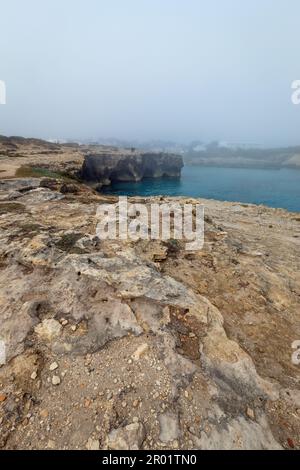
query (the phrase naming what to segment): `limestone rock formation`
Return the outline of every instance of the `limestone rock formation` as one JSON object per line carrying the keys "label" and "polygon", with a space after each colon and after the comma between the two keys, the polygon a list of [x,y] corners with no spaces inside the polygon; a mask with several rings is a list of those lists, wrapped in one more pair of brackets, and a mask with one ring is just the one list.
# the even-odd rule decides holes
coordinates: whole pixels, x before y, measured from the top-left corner
{"label": "limestone rock formation", "polygon": [[183,162],[182,157],[175,155],[163,153],[151,153],[126,152],[114,155],[110,153],[104,154],[89,154],[85,156],[81,174],[82,179],[86,181],[95,183],[99,185],[107,185],[114,181],[139,181],[144,178],[152,178],[171,177],[176,178],[180,177]]}
{"label": "limestone rock formation", "polygon": [[[0,362],[0,447],[6,449],[102,449],[106,448],[177,449],[300,449],[300,401],[299,366],[292,361],[294,341],[300,340],[300,221],[299,214],[260,206],[201,200],[205,207],[205,243],[200,251],[186,252],[184,242],[178,242],[175,253],[167,243],[157,240],[101,240],[96,236],[97,210],[100,203],[116,203],[117,197],[101,195],[87,186],[63,177],[3,177],[0,182],[0,341],[7,360]],[[130,202],[157,203],[160,198],[132,198]],[[199,202],[191,199],[165,198],[164,201]]]}

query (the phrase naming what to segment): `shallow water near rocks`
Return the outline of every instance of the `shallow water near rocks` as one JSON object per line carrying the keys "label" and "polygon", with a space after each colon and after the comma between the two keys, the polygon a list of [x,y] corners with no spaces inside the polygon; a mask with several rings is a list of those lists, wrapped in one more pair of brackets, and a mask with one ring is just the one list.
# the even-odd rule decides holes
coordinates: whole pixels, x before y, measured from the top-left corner
{"label": "shallow water near rocks", "polygon": [[113,194],[133,196],[137,195],[144,196],[162,195],[196,197],[237,202],[261,204],[277,208],[284,208],[290,211],[300,212],[300,171],[292,169],[252,169],[185,166],[182,171],[181,179],[145,179],[140,182],[114,183],[110,186],[102,189],[106,194]]}

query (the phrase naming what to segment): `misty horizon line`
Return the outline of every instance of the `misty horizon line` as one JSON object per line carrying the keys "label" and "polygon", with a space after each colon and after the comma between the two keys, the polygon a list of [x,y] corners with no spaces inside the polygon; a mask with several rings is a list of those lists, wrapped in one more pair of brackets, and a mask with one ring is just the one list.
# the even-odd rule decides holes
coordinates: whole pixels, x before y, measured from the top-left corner
{"label": "misty horizon line", "polygon": [[41,135],[27,134],[20,135],[18,134],[5,135],[0,132],[0,137],[5,138],[14,139],[12,138],[33,139],[40,140],[51,143],[64,144],[93,145],[124,146],[122,147],[141,147],[146,145],[169,146],[194,147],[203,145],[204,149],[214,146],[230,150],[247,149],[287,149],[300,147],[300,143],[273,144],[265,144],[257,142],[235,141],[215,138],[207,140],[206,139],[176,140],[168,138],[161,138],[155,137],[146,139],[136,138],[124,138],[116,136],[105,137],[101,136],[97,137],[85,137],[79,138],[74,136],[72,137],[57,137]]}

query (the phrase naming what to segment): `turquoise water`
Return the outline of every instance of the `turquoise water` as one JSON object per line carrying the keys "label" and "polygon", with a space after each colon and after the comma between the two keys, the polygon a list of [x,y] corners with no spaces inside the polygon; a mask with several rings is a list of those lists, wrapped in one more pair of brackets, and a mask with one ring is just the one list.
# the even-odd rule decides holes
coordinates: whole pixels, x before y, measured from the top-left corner
{"label": "turquoise water", "polygon": [[285,208],[291,211],[300,212],[300,170],[284,169],[280,170],[272,169],[252,169],[205,167],[197,167],[185,166],[182,171],[182,176],[180,180],[172,179],[146,179],[137,183],[116,183],[104,189],[106,193],[132,196],[137,195],[145,196],[156,195],[199,197],[247,203],[263,204],[268,206]]}

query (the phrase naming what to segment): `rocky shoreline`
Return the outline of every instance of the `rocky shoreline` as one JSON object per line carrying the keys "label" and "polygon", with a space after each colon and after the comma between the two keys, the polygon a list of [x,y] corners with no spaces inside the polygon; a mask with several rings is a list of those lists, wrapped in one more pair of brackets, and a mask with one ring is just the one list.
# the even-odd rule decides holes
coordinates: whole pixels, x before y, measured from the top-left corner
{"label": "rocky shoreline", "polygon": [[[95,234],[97,206],[101,203],[115,203],[117,198],[103,195],[67,176],[31,177],[19,175],[0,179],[0,335],[6,346],[7,362],[0,369],[0,447],[6,449],[257,449],[300,448],[300,413],[299,366],[292,363],[292,343],[300,338],[300,260],[300,216],[283,210],[252,205],[201,200],[205,207],[205,242],[203,250],[188,253],[181,242],[174,244],[157,240],[99,240]],[[40,167],[41,159],[48,171],[62,171],[82,163],[82,150],[60,150],[63,155],[42,156],[41,149],[38,155],[5,157],[5,164]],[[131,198],[132,202],[178,201],[186,202],[185,198]]]}

